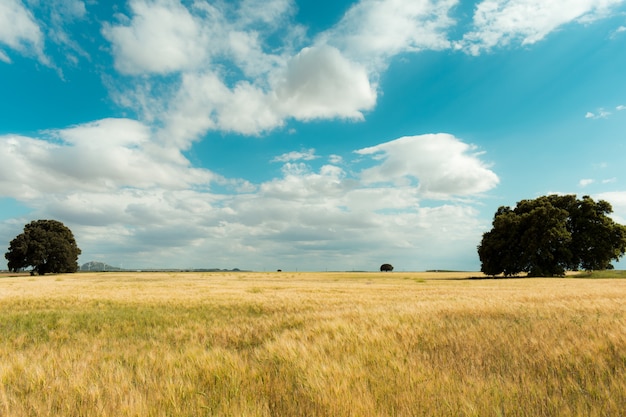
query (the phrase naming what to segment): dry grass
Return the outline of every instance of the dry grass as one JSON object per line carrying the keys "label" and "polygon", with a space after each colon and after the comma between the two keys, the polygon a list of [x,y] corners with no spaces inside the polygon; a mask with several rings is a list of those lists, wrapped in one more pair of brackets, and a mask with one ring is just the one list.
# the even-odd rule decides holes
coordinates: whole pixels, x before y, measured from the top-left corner
{"label": "dry grass", "polygon": [[547,279],[467,280],[468,273],[282,273],[103,273],[32,277],[0,278],[0,416],[558,416],[615,416],[626,410],[626,279]]}

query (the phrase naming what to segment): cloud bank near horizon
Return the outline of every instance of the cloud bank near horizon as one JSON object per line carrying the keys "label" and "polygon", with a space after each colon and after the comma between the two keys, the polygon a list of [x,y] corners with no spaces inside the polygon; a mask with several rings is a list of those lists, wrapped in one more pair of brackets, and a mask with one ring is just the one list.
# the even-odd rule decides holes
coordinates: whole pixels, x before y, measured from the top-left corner
{"label": "cloud bank near horizon", "polygon": [[[248,267],[261,268],[267,258],[298,249],[313,254],[310,259],[301,261],[302,268],[313,268],[322,258],[330,266],[337,262],[357,265],[369,257],[375,257],[381,245],[398,254],[417,249],[427,237],[430,242],[448,238],[446,231],[454,230],[454,240],[474,239],[481,225],[471,204],[455,204],[458,199],[475,198],[494,187],[498,180],[473,148],[451,135],[426,135],[402,138],[370,148],[359,149],[344,157],[317,155],[314,149],[275,156],[268,164],[282,163],[282,176],[260,183],[244,179],[224,178],[205,169],[192,168],[182,155],[175,157],[150,143],[148,127],[130,119],[110,119],[48,133],[44,139],[10,135],[0,137],[0,159],[11,162],[0,167],[0,178],[13,178],[0,183],[0,194],[16,199],[33,208],[37,215],[50,216],[70,223],[84,247],[83,252],[105,259],[107,250],[118,252],[116,257],[127,265],[150,266],[174,265],[183,250],[192,265],[202,265],[208,254],[219,254],[213,262],[232,262],[244,255]],[[434,207],[422,206],[421,201],[432,196],[450,202]],[[444,163],[432,163],[435,155]],[[123,255],[124,249],[131,249],[133,254]],[[457,166],[454,174],[449,172],[450,166]],[[19,171],[19,182],[11,175]],[[50,143],[49,136],[56,138],[56,143]],[[228,190],[219,193],[214,188]]]}

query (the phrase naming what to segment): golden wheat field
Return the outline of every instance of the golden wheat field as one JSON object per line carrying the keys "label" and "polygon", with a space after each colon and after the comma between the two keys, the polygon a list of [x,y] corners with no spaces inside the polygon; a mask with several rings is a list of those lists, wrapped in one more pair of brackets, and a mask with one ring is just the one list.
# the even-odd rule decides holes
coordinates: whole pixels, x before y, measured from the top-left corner
{"label": "golden wheat field", "polygon": [[472,273],[102,273],[0,278],[0,416],[493,416],[619,416],[626,411],[626,280],[569,278],[531,279],[467,279]]}

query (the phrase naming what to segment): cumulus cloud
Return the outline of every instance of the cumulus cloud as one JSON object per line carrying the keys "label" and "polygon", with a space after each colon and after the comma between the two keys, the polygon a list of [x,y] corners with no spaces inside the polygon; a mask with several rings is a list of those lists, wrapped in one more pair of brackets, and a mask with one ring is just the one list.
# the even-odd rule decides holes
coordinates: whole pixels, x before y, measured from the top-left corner
{"label": "cumulus cloud", "polygon": [[570,0],[558,1],[532,0],[484,0],[477,5],[473,17],[473,30],[465,34],[460,42],[457,42],[456,47],[475,55],[492,49],[518,43],[522,45],[530,45],[542,40],[550,33],[570,22],[587,23],[606,16],[616,6],[622,4],[625,0]]}
{"label": "cumulus cloud", "polygon": [[229,88],[217,74],[210,72],[202,74],[192,73],[184,74],[179,88],[169,99],[167,105],[158,116],[164,123],[162,135],[163,139],[175,143],[182,148],[186,148],[190,142],[209,130],[218,130],[235,132],[250,135],[256,135],[283,125],[284,121],[280,113],[276,109],[275,101],[269,93],[247,81],[241,81],[233,89]]}
{"label": "cumulus cloud", "polygon": [[498,184],[499,180],[496,174],[487,167],[479,158],[480,154],[474,147],[463,142],[449,134],[430,134],[426,135],[405,137],[379,145],[362,149],[355,151],[361,155],[371,155],[374,159],[382,161],[379,165],[365,170],[362,174],[362,179],[367,183],[391,183],[399,185],[418,181],[420,192],[431,197],[456,195],[460,196],[476,194],[490,190]]}
{"label": "cumulus cloud", "polygon": [[88,191],[109,192],[125,187],[146,188],[157,187],[177,189],[209,182],[213,178],[209,171],[192,168],[186,159],[175,149],[160,149],[149,140],[151,131],[139,122],[127,119],[105,119],[98,121],[65,129],[45,132],[41,137],[35,138],[13,135],[0,136],[0,157],[4,162],[0,168],[0,194],[22,200],[35,200],[49,193],[66,193],[78,190]]}
{"label": "cumulus cloud", "polygon": [[[48,59],[44,53],[44,36],[39,26],[31,12],[25,8],[23,4],[17,0],[5,0],[0,3],[0,43],[23,54],[32,55],[36,56],[42,62],[47,63]],[[0,60],[7,62],[12,62],[7,54],[0,49]]]}
{"label": "cumulus cloud", "polygon": [[371,85],[367,74],[364,68],[348,60],[335,48],[327,46],[322,46],[304,49],[290,61],[285,72],[277,84],[276,93],[279,106],[284,113],[297,119],[305,120],[336,117],[356,119],[363,119],[362,111],[371,109],[376,101],[376,89]]}
{"label": "cumulus cloud", "polygon": [[106,23],[103,29],[103,35],[112,43],[116,67],[120,72],[129,74],[152,73],[166,73],[196,67],[207,57],[206,49],[208,42],[209,33],[204,32],[201,25],[179,1],[173,0],[162,0],[154,1],[134,0],[130,2],[130,7],[133,14],[127,24],[111,25]]}
{"label": "cumulus cloud", "polygon": [[372,108],[376,100],[376,92],[363,68],[345,59],[336,49],[325,46],[305,49],[287,62],[284,68],[273,70],[267,77],[267,82],[240,80],[231,87],[227,85],[226,80],[214,71],[200,72],[184,72],[181,76],[181,82],[173,92],[167,92],[155,103],[151,85],[140,86],[135,92],[135,102],[140,104],[146,116],[163,121],[161,138],[170,142],[183,149],[200,136],[208,131],[217,130],[256,135],[283,126],[288,118],[304,120],[337,118],[363,120],[363,112]]}

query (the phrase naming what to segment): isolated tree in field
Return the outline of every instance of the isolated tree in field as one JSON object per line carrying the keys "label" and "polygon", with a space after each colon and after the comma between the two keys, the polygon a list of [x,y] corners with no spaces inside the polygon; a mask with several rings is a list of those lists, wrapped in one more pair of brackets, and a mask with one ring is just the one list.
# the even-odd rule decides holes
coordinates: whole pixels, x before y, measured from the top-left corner
{"label": "isolated tree in field", "polygon": [[5,257],[8,261],[8,268],[14,272],[27,267],[32,267],[32,274],[61,273],[74,272],[78,270],[77,256],[82,252],[77,245],[71,230],[62,223],[55,220],[36,220],[26,225],[23,232],[12,240]]}
{"label": "isolated tree in field", "polygon": [[598,270],[611,268],[611,261],[619,259],[626,251],[626,227],[616,223],[608,216],[612,211],[611,204],[602,200],[596,202],[587,195],[580,200],[574,195],[550,195],[531,200],[521,200],[514,209],[507,207],[499,207],[494,217],[492,230],[484,234],[478,249],[482,272],[489,275],[503,274],[509,276],[524,272],[531,276],[561,276],[567,270]]}
{"label": "isolated tree in field", "polygon": [[383,272],[389,272],[393,271],[393,267],[391,264],[385,263],[387,264],[382,264],[380,267],[380,271]]}

